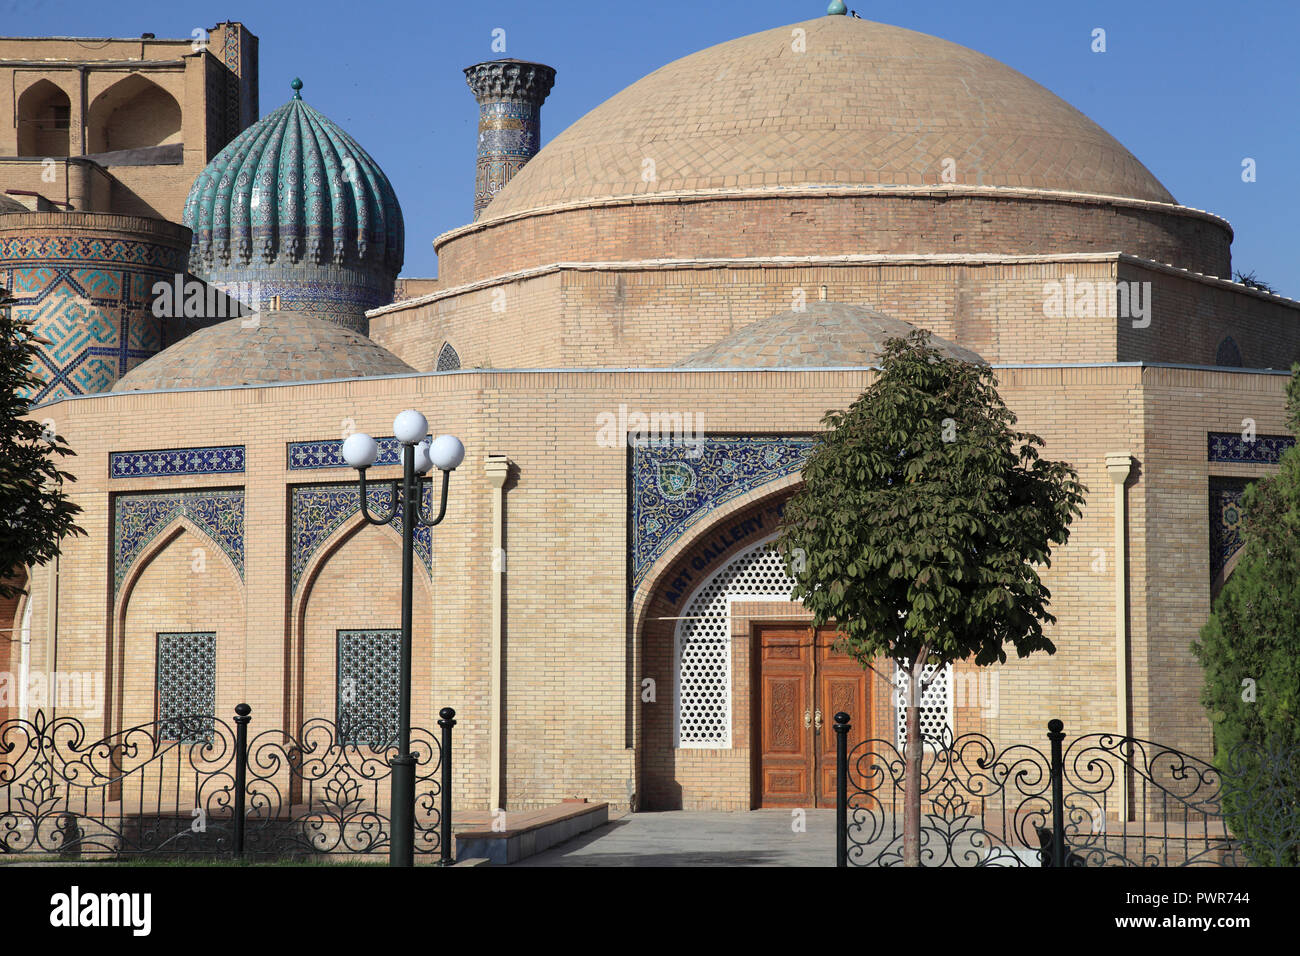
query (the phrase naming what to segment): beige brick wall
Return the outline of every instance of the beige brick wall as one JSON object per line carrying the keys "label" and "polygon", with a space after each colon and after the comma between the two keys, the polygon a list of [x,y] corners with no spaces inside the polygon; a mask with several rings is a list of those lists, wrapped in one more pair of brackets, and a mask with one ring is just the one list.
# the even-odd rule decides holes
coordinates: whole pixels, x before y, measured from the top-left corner
{"label": "beige brick wall", "polygon": [[[445,288],[429,296],[372,314],[369,335],[418,370],[432,370],[444,340],[456,346],[464,367],[641,367],[670,365],[756,321],[821,298],[867,306],[949,338],[998,363],[1153,361],[1210,364],[1224,335],[1234,335],[1247,365],[1286,364],[1300,355],[1300,304],[1251,292],[1238,285],[1184,274],[1111,253],[1093,256],[929,258],[815,258],[804,261],[723,262],[719,260],[568,264],[513,278]],[[1134,316],[1119,317],[1111,290],[1117,280],[1152,283],[1149,324]],[[1062,293],[1061,310],[1050,298],[1058,285]],[[1096,295],[1091,303],[1080,297],[1085,285]],[[1066,290],[1076,290],[1073,302],[1065,302]]]}
{"label": "beige brick wall", "polygon": [[1230,335],[1240,350],[1243,367],[1287,369],[1300,358],[1300,313],[1294,301],[1249,290],[1239,284],[1201,279],[1152,268],[1126,258],[1119,264],[1118,279],[1130,283],[1150,283],[1150,324],[1135,328],[1134,320],[1119,319],[1119,360],[1215,365],[1219,343]]}
{"label": "beige brick wall", "polygon": [[[156,721],[157,633],[162,632],[216,632],[216,710],[229,719],[236,704],[242,701],[250,675],[246,667],[243,587],[230,564],[207,536],[184,529],[143,559],[120,602],[122,623],[119,640],[114,643],[106,681],[117,704],[119,727],[130,727]],[[94,622],[73,620],[60,627],[60,669],[74,659],[65,649],[77,655],[102,640],[103,629]]]}
{"label": "beige brick wall", "polygon": [[903,191],[838,189],[825,195],[752,194],[580,203],[467,226],[437,238],[441,279],[450,285],[477,281],[507,272],[564,261],[789,255],[1017,253],[1053,254],[1122,250],[1153,260],[1212,275],[1229,275],[1231,230],[1221,219],[1179,207],[1037,193],[986,190],[974,195],[942,191],[919,198]]}
{"label": "beige brick wall", "polygon": [[[828,408],[846,406],[868,382],[866,371],[830,372],[476,372],[271,388],[103,395],[40,408],[75,447],[73,496],[84,506],[88,538],[69,541],[59,567],[58,666],[102,668],[109,626],[109,493],[240,484],[246,489],[246,559],[242,625],[232,616],[219,626],[244,631],[223,686],[240,687],[260,729],[283,719],[287,693],[305,692],[305,709],[332,708],[332,631],[355,620],[391,621],[397,542],[369,529],[347,540],[328,561],[305,599],[302,680],[293,671],[299,603],[288,594],[287,485],[347,480],[342,471],[288,472],[285,442],[340,437],[347,418],[371,434],[388,435],[395,412],[412,405],[431,415],[431,431],[460,433],[469,455],[452,479],[448,518],[436,531],[431,604],[417,585],[417,629],[417,709],[424,721],[441,705],[457,708],[457,800],[486,805],[491,563],[490,487],[482,468],[487,454],[509,455],[516,469],[505,493],[505,775],[508,806],[520,808],[580,795],[625,804],[640,759],[644,783],[659,772],[659,793],[674,783],[661,769],[671,762],[694,806],[746,804],[745,754],[672,753],[657,717],[638,708],[635,682],[643,673],[671,674],[663,632],[639,624],[648,600],[638,595],[629,621],[627,553],[627,449],[597,446],[597,414],[619,408],[697,412],[711,433],[808,432]],[[1129,494],[1133,724],[1135,732],[1204,752],[1209,744],[1197,701],[1199,678],[1185,647],[1208,610],[1204,431],[1228,428],[1252,411],[1263,432],[1280,427],[1284,377],[1115,367],[999,370],[1001,390],[1025,429],[1044,436],[1047,456],[1072,461],[1091,490],[1085,512],[1043,576],[1053,595],[1057,652],[1000,666],[998,713],[969,724],[999,739],[1042,741],[1047,719],[1061,717],[1069,734],[1115,727],[1113,495],[1104,455],[1128,450],[1141,464]],[[126,607],[128,641],[134,647],[158,620],[198,620],[186,606],[234,615],[241,591],[233,581],[210,593],[220,573],[193,583],[181,551],[163,554]],[[159,422],[187,445],[246,444],[248,465],[242,477],[108,480],[108,451],[159,447]],[[37,569],[32,632],[45,634],[49,575]],[[143,687],[153,676],[144,650],[136,648],[123,675]]]}
{"label": "beige brick wall", "polygon": [[[54,183],[42,178],[43,167],[39,163],[0,165],[0,190],[20,188],[38,191],[48,198],[72,203],[75,210],[161,218],[180,223],[188,190],[205,165],[234,134],[257,119],[257,38],[241,26],[235,28],[242,46],[234,74],[223,64],[226,30],[220,23],[209,31],[203,55],[195,56],[194,39],[120,39],[87,41],[68,38],[0,38],[0,142],[0,156],[19,156],[19,127],[23,94],[39,84],[52,84],[66,96],[70,115],[66,155],[79,156],[141,145],[184,144],[182,165],[114,166],[106,170],[111,189],[89,189],[68,181],[60,164]],[[156,90],[172,100],[180,113],[180,130],[173,130],[164,122],[165,101]],[[232,100],[237,129],[230,129],[225,111]]]}

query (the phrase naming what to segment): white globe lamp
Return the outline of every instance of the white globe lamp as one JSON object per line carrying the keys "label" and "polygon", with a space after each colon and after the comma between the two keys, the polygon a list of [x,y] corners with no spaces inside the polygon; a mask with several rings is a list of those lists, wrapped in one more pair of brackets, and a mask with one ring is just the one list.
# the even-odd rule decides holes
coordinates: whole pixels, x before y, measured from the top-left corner
{"label": "white globe lamp", "polygon": [[398,441],[408,445],[423,441],[428,435],[428,426],[426,418],[418,410],[408,409],[396,415],[393,426],[394,434]]}
{"label": "white globe lamp", "polygon": [[427,439],[417,443],[414,447],[414,452],[415,456],[414,467],[417,474],[423,475],[428,473],[433,468],[433,463],[430,452],[431,442]]}
{"label": "white globe lamp", "polygon": [[343,458],[349,466],[358,469],[363,469],[372,465],[378,457],[378,445],[372,437],[365,433],[357,432],[351,435],[343,442],[342,449]]}
{"label": "white globe lamp", "polygon": [[465,450],[461,441],[453,435],[441,435],[433,440],[430,450],[431,463],[440,470],[448,472],[456,469],[464,460]]}

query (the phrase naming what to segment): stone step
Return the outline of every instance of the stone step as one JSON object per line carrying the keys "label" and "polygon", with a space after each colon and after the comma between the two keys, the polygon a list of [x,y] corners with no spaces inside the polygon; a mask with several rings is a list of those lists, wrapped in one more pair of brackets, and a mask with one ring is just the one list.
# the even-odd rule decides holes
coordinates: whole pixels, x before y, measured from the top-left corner
{"label": "stone step", "polygon": [[513,863],[608,823],[608,803],[565,802],[554,806],[535,810],[505,811],[504,829],[493,829],[491,816],[480,824],[477,820],[463,829],[458,826],[455,835],[455,855],[457,860],[482,859],[498,865]]}

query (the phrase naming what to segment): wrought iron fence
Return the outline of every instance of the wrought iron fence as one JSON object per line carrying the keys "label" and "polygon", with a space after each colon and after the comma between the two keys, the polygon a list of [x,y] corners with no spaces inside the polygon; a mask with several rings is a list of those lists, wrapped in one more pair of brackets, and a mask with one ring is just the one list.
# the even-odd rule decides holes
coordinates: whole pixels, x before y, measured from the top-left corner
{"label": "wrought iron fence", "polygon": [[[1285,820],[1271,819],[1270,835],[1242,839],[1225,822],[1225,801],[1235,807],[1279,806],[1264,791],[1278,782],[1294,788],[1300,749],[1276,765],[1276,780],[1226,773],[1191,755],[1145,740],[1111,734],[1086,734],[1065,745],[1064,727],[1058,719],[1049,722],[1049,752],[1022,743],[1001,749],[981,733],[927,738],[922,760],[920,858],[922,866],[1242,866],[1296,846],[1300,817],[1294,810]],[[837,865],[886,866],[902,864],[905,766],[904,752],[888,740],[870,739],[849,747],[849,715],[837,713]]]}
{"label": "wrought iron fence", "polygon": [[[285,857],[338,853],[375,854],[388,851],[391,833],[388,785],[397,748],[390,729],[340,727],[326,718],[307,719],[295,734],[274,728],[248,737],[252,708],[240,703],[232,723],[214,715],[171,716],[94,739],[76,717],[36,715],[0,722],[0,854],[46,854],[64,859],[165,854],[219,854]],[[411,728],[411,751],[416,760],[415,852],[452,862],[450,769],[455,711],[445,707],[440,713],[440,736],[419,728]]]}

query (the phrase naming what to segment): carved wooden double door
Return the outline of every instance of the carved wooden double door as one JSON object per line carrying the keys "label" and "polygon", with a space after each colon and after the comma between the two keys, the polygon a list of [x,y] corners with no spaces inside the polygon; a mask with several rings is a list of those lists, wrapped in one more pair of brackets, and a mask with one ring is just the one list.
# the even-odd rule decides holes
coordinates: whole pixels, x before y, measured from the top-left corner
{"label": "carved wooden double door", "polygon": [[837,633],[832,627],[782,626],[759,626],[756,637],[759,806],[768,807],[834,807],[836,779],[834,714],[843,710],[850,715],[855,740],[869,736],[869,672],[851,658],[832,649]]}

